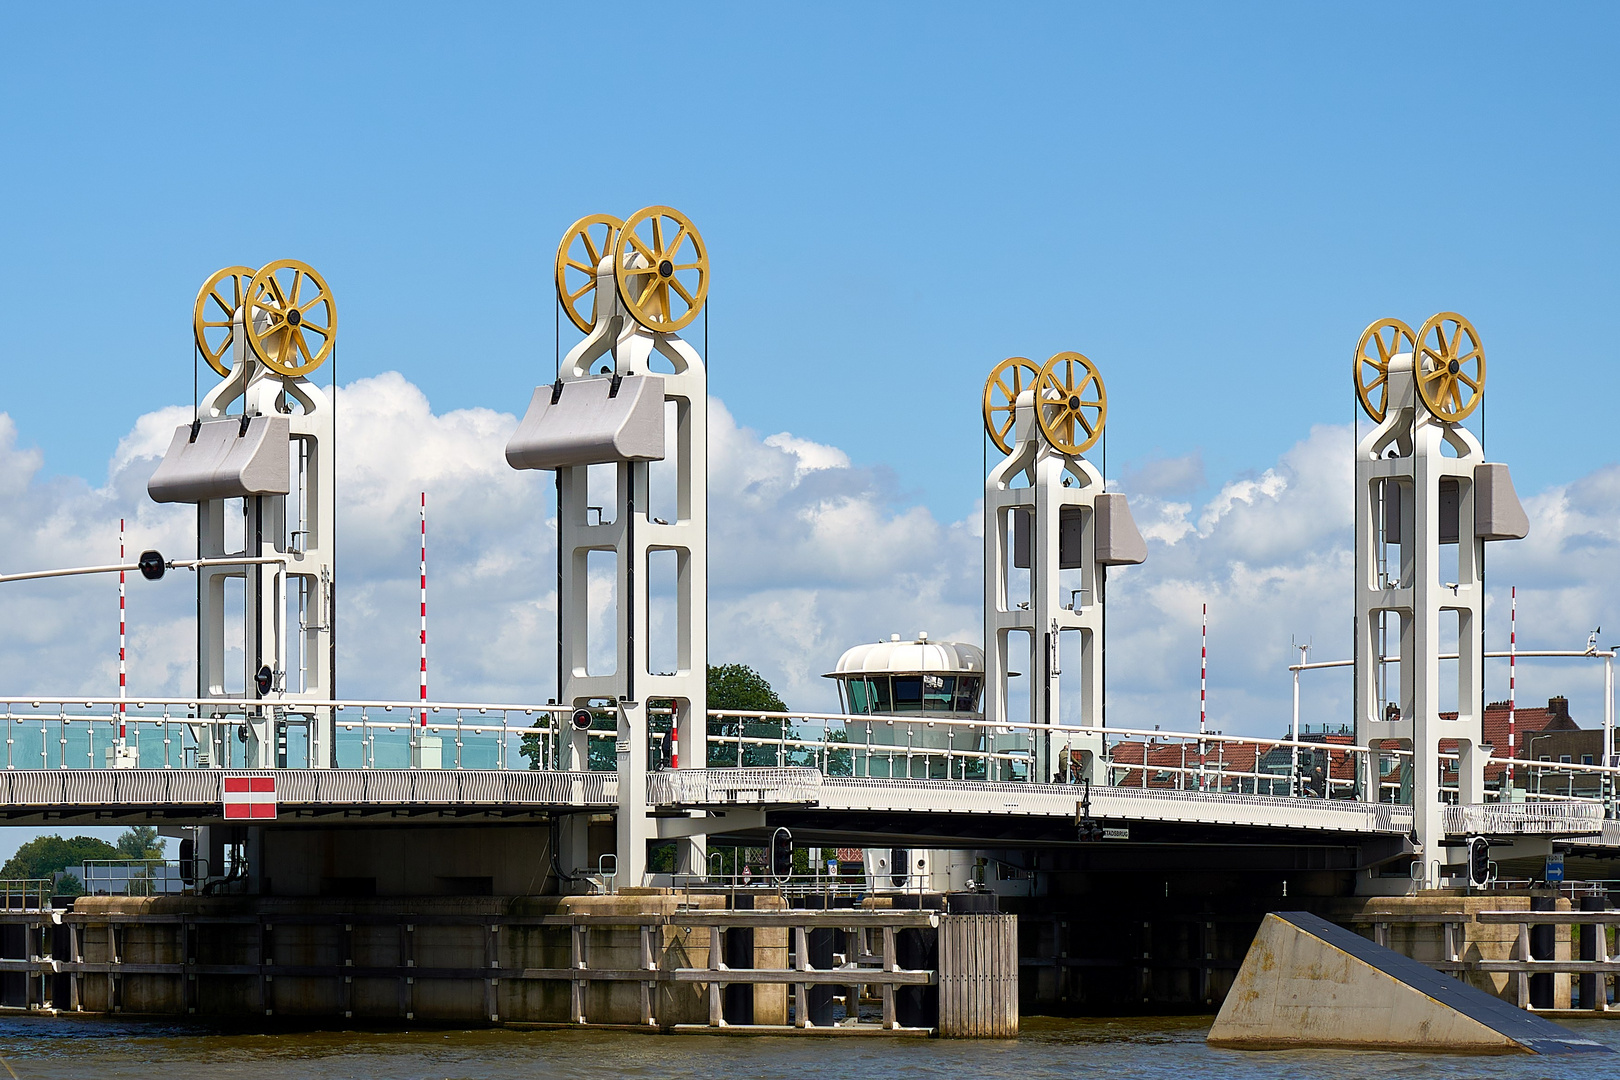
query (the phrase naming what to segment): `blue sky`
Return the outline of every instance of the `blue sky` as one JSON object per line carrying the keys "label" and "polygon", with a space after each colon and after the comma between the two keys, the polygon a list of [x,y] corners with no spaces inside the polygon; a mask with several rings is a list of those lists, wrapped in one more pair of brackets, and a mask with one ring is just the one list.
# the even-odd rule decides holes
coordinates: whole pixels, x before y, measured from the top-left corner
{"label": "blue sky", "polygon": [[[1493,558],[1491,633],[1505,629],[1500,593],[1518,575],[1523,634],[1540,647],[1575,647],[1612,612],[1620,514],[1612,415],[1620,374],[1603,327],[1617,285],[1615,8],[1597,5],[1429,4],[602,6],[285,4],[269,19],[207,5],[8,5],[0,22],[0,410],[42,463],[23,495],[0,483],[0,518],[36,514],[75,498],[86,522],[137,510],[143,483],[114,455],[138,418],[191,396],[190,304],[202,279],[221,266],[299,257],[323,271],[341,310],[338,375],[425,427],[479,408],[515,413],[553,369],[553,248],[575,217],[666,202],[688,213],[708,240],[714,275],[706,319],[687,336],[710,347],[711,388],[738,424],[739,476],[780,475],[781,513],[835,497],[860,504],[902,553],[886,562],[806,561],[778,588],[764,567],[716,603],[787,614],[818,630],[776,652],[767,632],[710,638],[780,680],[827,668],[843,643],[917,628],[976,634],[974,543],[959,536],[983,487],[980,387],[999,358],[1078,349],[1098,362],[1110,391],[1107,468],[1162,533],[1138,586],[1111,591],[1111,701],[1137,722],[1196,702],[1197,602],[1211,598],[1211,713],[1232,730],[1275,731],[1285,714],[1287,639],[1316,635],[1322,659],[1349,651],[1343,528],[1286,526],[1324,516],[1308,489],[1332,483],[1354,409],[1349,360],[1361,328],[1376,318],[1461,310],[1479,327],[1489,358],[1487,453],[1509,464],[1547,542]],[[399,566],[364,568],[356,546],[345,554],[366,612],[402,629],[354,668],[393,672],[351,692],[412,691],[414,476],[402,476],[375,545]],[[467,571],[465,661],[450,639],[434,662],[447,692],[549,693],[501,668],[475,628],[495,621],[480,604],[513,591]],[[0,676],[105,682],[105,673],[39,660],[106,635],[65,623],[0,656]],[[464,550],[445,521],[446,560],[477,564],[478,532],[532,529],[545,510],[538,496],[523,521],[468,507]],[[1595,676],[1520,672],[1525,696],[1589,692]],[[67,554],[37,536],[0,556],[6,570]],[[760,441],[779,431],[820,446],[833,471]],[[132,679],[185,680],[137,649]],[[444,421],[443,446],[468,447],[473,422]],[[789,693],[795,706],[828,707],[813,679]],[[1293,543],[1268,570],[1254,536]],[[542,672],[549,640],[524,643]]]}
{"label": "blue sky", "polygon": [[0,171],[0,403],[54,471],[98,476],[133,415],[190,395],[189,304],[202,277],[220,265],[299,256],[327,274],[341,306],[340,378],[399,369],[440,407],[518,407],[554,351],[548,270],[557,236],[576,215],[667,202],[688,212],[711,244],[713,388],[745,421],[840,446],[949,519],[968,512],[980,486],[978,394],[988,368],[1004,355],[1078,349],[1099,362],[1111,392],[1110,473],[1135,460],[1199,453],[1208,481],[1268,462],[1316,423],[1349,419],[1348,354],[1373,318],[1460,309],[1480,326],[1490,356],[1491,448],[1531,488],[1613,458],[1606,415],[1618,378],[1598,316],[1614,284],[1615,81],[1609,77],[1613,8],[1485,5],[757,6],[550,8],[538,5],[291,5],[263,35],[213,5],[93,5],[9,7],[0,19],[5,169]]}

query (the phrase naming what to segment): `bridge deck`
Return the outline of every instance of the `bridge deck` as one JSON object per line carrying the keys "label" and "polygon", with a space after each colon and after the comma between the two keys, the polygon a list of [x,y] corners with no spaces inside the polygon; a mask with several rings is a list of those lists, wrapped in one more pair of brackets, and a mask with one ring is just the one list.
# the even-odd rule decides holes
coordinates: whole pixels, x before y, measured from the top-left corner
{"label": "bridge deck", "polygon": [[[648,776],[648,803],[656,810],[813,810],[821,821],[903,815],[966,819],[1073,821],[1078,815],[1084,790],[1079,786],[1008,782],[830,777],[808,768],[743,768],[666,771]],[[406,818],[428,816],[496,820],[534,819],[567,812],[615,810],[620,780],[612,772],[302,769],[275,771],[279,820],[285,823],[331,818]],[[0,821],[16,824],[83,819],[203,822],[222,820],[224,778],[244,773],[213,769],[65,770],[0,771]],[[1106,822],[1226,827],[1358,836],[1402,836],[1413,827],[1410,807],[1341,799],[1309,799],[1194,791],[1114,787],[1090,789],[1091,816]],[[1585,837],[1585,843],[1620,847],[1620,822],[1584,819],[1561,804],[1448,807],[1448,832],[1510,832]]]}

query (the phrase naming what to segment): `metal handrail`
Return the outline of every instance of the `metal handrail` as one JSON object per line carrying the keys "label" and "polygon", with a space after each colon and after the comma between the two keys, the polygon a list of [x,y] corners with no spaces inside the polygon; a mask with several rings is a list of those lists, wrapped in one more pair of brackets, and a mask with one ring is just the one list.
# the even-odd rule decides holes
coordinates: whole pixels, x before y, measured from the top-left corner
{"label": "metal handrail", "polygon": [[[1257,761],[1277,749],[1307,750],[1330,757],[1410,759],[1412,751],[1349,743],[1133,728],[1101,728],[1067,724],[989,723],[980,717],[709,709],[707,726],[734,729],[705,732],[717,768],[810,768],[826,776],[884,767],[911,780],[919,767],[934,780],[985,782],[1025,774],[1014,783],[1044,783],[1050,778],[1028,775],[1039,739],[1066,762],[1075,742],[1101,743],[1097,776],[1110,786],[1164,791],[1161,773],[1179,790],[1214,790],[1247,798],[1334,799],[1358,790],[1359,780],[1325,776],[1325,790],[1278,792],[1299,787],[1297,770],[1233,769],[1224,757],[1234,747],[1252,747]],[[397,755],[405,746],[384,737],[386,733],[408,734],[413,744],[423,735],[445,737],[443,768],[473,768],[463,751],[480,745],[497,770],[566,772],[570,705],[318,698],[283,695],[264,697],[145,696],[132,699],[90,695],[61,698],[0,695],[0,721],[6,721],[6,768],[102,768],[96,734],[123,722],[138,746],[143,733],[161,735],[162,769],[182,768],[200,729],[236,728],[245,717],[267,711],[294,726],[329,717],[337,733],[359,733],[360,769],[382,770],[382,749]],[[1515,759],[1514,766],[1529,775],[1620,777],[1620,766]],[[1565,792],[1529,792],[1532,801],[1593,803],[1572,790]],[[32,731],[25,743],[39,742],[36,756],[19,761],[15,748],[20,731]],[[1123,741],[1142,746],[1143,761],[1125,761],[1114,757]],[[593,746],[617,738],[616,728],[584,732]],[[1183,762],[1152,761],[1165,747],[1183,747]],[[1442,762],[1456,761],[1457,754],[1441,754]],[[879,732],[894,741],[874,741]],[[353,739],[339,744],[355,751]]]}
{"label": "metal handrail", "polygon": [[1506,834],[1538,834],[1600,831],[1604,820],[1603,807],[1595,802],[1538,802],[1449,805],[1442,808],[1443,825],[1447,834],[1458,835],[1476,833],[1497,835]]}
{"label": "metal handrail", "polygon": [[51,878],[15,878],[11,879],[0,879],[0,912],[17,910],[28,911],[44,910],[50,907],[50,901],[56,890],[55,880]]}

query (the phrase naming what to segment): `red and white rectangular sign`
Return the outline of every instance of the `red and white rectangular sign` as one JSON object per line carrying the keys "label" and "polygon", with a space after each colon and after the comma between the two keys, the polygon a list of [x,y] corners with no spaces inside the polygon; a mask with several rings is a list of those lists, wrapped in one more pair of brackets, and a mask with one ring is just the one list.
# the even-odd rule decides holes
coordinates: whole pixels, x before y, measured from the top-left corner
{"label": "red and white rectangular sign", "polygon": [[253,776],[224,776],[224,817],[229,820],[238,819],[274,819],[277,814],[276,780],[274,776],[257,775]]}

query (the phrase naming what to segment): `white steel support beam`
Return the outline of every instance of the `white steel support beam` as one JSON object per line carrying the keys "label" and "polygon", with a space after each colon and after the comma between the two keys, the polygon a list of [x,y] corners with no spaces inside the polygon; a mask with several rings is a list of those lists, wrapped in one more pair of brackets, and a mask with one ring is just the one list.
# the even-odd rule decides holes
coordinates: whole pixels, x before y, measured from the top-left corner
{"label": "white steel support beam", "polygon": [[[226,690],[226,581],[240,580],[243,588],[243,696],[274,701],[244,714],[241,760],[249,768],[286,767],[281,720],[290,712],[299,712],[298,700],[322,701],[334,698],[335,471],[332,455],[335,442],[334,408],[324,391],[304,377],[283,376],[256,361],[246,344],[239,308],[230,349],[232,372],[204,397],[198,412],[200,420],[221,420],[238,401],[244,417],[279,416],[288,420],[291,493],[198,502],[198,559],[226,561],[223,565],[198,565],[198,695],[211,699],[238,696]],[[313,708],[308,764],[322,769],[336,765],[331,709]],[[211,765],[223,766],[229,747],[219,728],[196,728],[199,747],[209,746]],[[226,543],[228,513],[242,517],[242,547],[232,551]],[[255,678],[265,666],[271,670],[271,686],[261,694]],[[297,669],[289,672],[289,645],[297,641]],[[228,565],[231,556],[257,561],[247,565]],[[296,516],[289,520],[289,498]]]}
{"label": "white steel support beam", "polygon": [[[1078,723],[1087,729],[1103,726],[1104,567],[1095,560],[1096,503],[1105,488],[1102,473],[1084,457],[1062,454],[1045,441],[1036,422],[1034,391],[1024,391],[1016,403],[1013,452],[992,467],[985,484],[985,717],[992,724],[1023,723],[1047,725],[1063,723],[1060,642],[1064,630],[1079,633],[1080,671],[1070,672],[1069,686],[1080,702]],[[1050,780],[1063,750],[1081,751],[1083,759],[1092,763],[1102,756],[1102,735],[1068,735],[1060,746],[1043,733],[1036,738],[1030,766],[1034,780]],[[1027,515],[1030,586],[1027,603],[1009,594],[1015,515]],[[1066,597],[1060,577],[1064,511],[1081,516],[1078,535],[1071,535],[1070,547],[1078,540],[1078,587]],[[1009,679],[1015,662],[1022,667],[1029,688],[1027,717],[1008,715]],[[1014,658],[1010,650],[1010,635],[1021,630],[1028,634],[1028,654]],[[1021,735],[999,737],[1009,750],[1027,747]],[[1028,486],[1013,486],[1022,475]]]}
{"label": "white steel support beam", "polygon": [[[1410,778],[1402,777],[1402,801],[1410,800],[1422,867],[1414,879],[1417,888],[1438,887],[1441,868],[1453,858],[1444,847],[1441,740],[1457,740],[1458,799],[1466,805],[1484,802],[1483,689],[1484,540],[1475,535],[1475,475],[1484,458],[1480,442],[1462,424],[1441,422],[1417,401],[1409,353],[1390,360],[1387,415],[1358,445],[1356,452],[1356,632],[1354,693],[1357,742],[1412,747]],[[1442,686],[1441,661],[1451,637],[1442,623],[1455,619],[1455,676]],[[1377,755],[1368,755],[1360,797],[1376,797]],[[1443,533],[1455,536],[1455,570],[1442,560]],[[1383,657],[1396,657],[1398,679],[1387,679],[1389,668]],[[1455,707],[1455,720],[1440,716]]]}
{"label": "white steel support beam", "polygon": [[[562,630],[560,701],[571,706],[612,710],[618,725],[616,755],[618,774],[617,857],[618,883],[640,885],[646,877],[646,845],[658,835],[645,798],[649,748],[648,701],[672,701],[679,764],[702,768],[707,758],[706,522],[706,374],[699,354],[676,334],[649,331],[626,314],[617,295],[610,255],[598,265],[595,318],[591,332],[563,360],[558,378],[562,384],[599,375],[593,368],[606,364],[615,378],[653,374],[662,378],[666,415],[673,410],[674,517],[668,521],[654,518],[650,505],[650,462],[630,460],[616,462],[616,494],[611,519],[592,509],[587,464],[558,468]],[[615,658],[610,672],[593,674],[589,651],[589,554],[606,550],[615,554]],[[675,671],[651,671],[649,652],[650,557],[657,552],[672,552],[675,562]],[[696,831],[677,839],[676,872],[700,875],[705,870],[705,836]],[[566,857],[585,865],[583,821],[565,835]],[[569,768],[588,769],[587,736],[575,732]]]}

